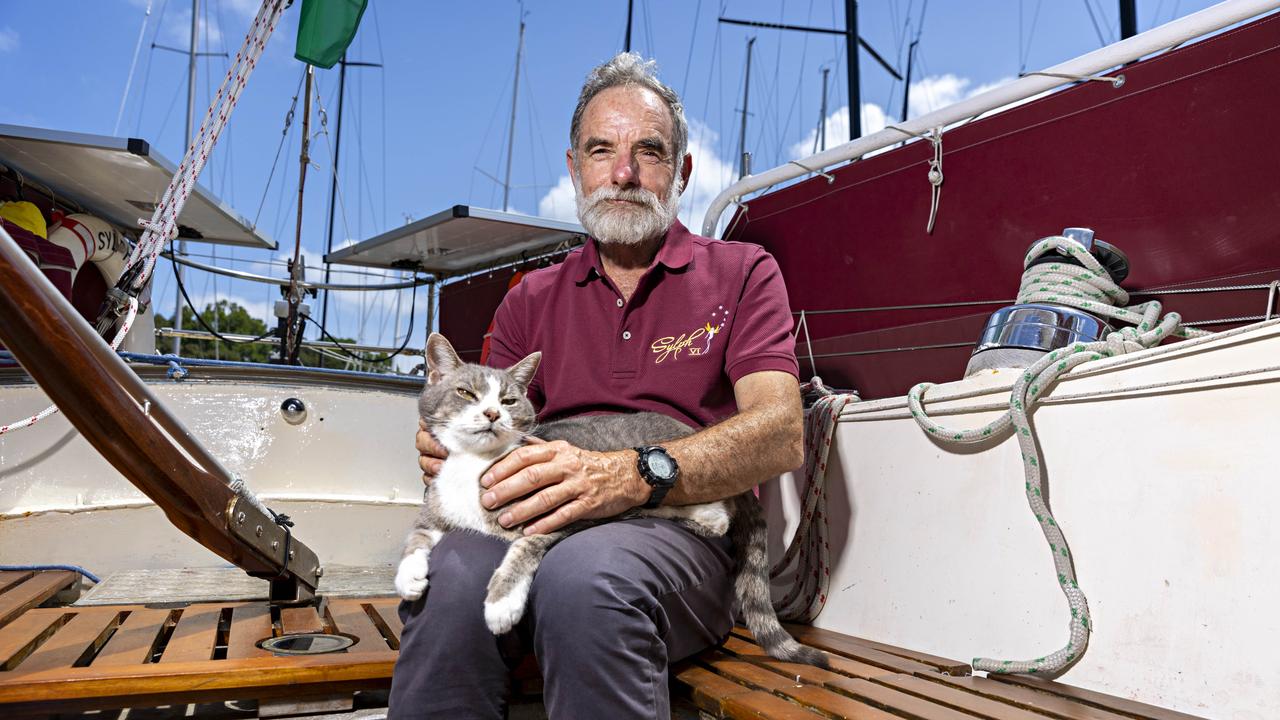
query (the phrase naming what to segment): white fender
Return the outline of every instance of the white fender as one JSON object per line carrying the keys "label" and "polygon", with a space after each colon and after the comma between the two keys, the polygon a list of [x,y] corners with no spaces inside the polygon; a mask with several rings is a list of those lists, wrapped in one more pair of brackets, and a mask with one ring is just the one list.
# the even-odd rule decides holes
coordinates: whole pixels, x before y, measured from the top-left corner
{"label": "white fender", "polygon": [[[78,212],[64,217],[50,229],[48,241],[65,248],[71,253],[73,259],[72,282],[87,262],[93,263],[109,287],[114,286],[123,271],[128,250],[127,243],[111,225],[98,217]],[[149,306],[139,310],[132,328],[119,349],[124,351],[148,354],[155,354],[154,319]]]}

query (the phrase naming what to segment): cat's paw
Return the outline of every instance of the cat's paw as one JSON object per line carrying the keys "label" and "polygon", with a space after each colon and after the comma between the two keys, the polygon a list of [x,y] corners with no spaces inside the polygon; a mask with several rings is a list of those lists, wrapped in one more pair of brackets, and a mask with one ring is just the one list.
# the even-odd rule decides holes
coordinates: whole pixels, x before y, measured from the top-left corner
{"label": "cat's paw", "polygon": [[712,503],[696,508],[689,519],[697,533],[709,537],[719,537],[726,534],[730,525],[730,514],[723,503]]}
{"label": "cat's paw", "polygon": [[398,568],[394,583],[397,593],[401,598],[411,601],[419,599],[423,594],[428,584],[428,552],[424,549],[418,549],[403,558]]}
{"label": "cat's paw", "polygon": [[484,611],[486,625],[494,635],[502,635],[513,629],[523,616],[525,610],[529,589],[529,581],[523,581],[518,583],[506,593],[498,597],[490,596],[485,598]]}

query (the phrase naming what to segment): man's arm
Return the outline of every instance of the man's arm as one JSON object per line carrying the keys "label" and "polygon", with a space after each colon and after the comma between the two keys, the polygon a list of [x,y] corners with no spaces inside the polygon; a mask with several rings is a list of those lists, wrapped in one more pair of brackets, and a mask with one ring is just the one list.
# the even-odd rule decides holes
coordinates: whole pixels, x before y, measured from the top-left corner
{"label": "man's arm", "polygon": [[[681,468],[681,477],[664,502],[669,505],[699,503],[727,498],[803,463],[803,414],[796,377],[781,371],[761,371],[743,376],[733,385],[739,413],[692,436],[664,444]],[[517,449],[493,466],[481,481],[488,489],[481,499],[486,508],[494,508],[513,502],[498,519],[506,527],[539,518],[525,528],[526,534],[549,533],[577,519],[610,517],[645,503],[652,489],[639,475],[634,450],[603,453],[589,452],[559,441]]]}

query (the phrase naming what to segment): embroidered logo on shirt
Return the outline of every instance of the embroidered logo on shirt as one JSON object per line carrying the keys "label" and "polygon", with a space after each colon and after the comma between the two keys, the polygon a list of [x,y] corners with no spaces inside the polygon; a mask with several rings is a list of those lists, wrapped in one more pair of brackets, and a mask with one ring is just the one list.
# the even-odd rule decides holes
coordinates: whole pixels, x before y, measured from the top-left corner
{"label": "embroidered logo on shirt", "polygon": [[660,364],[668,358],[677,359],[686,349],[691,357],[708,354],[715,336],[722,330],[729,314],[721,305],[716,310],[711,312],[711,321],[705,322],[703,326],[677,336],[666,336],[653,341],[650,348],[656,355],[655,364]]}

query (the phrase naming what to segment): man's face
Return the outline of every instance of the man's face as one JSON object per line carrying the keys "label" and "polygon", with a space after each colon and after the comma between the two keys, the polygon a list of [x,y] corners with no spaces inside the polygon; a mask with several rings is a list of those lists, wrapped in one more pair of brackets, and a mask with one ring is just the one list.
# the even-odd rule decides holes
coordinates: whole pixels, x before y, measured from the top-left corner
{"label": "man's face", "polygon": [[673,124],[670,111],[656,94],[644,88],[624,86],[605,89],[591,100],[584,111],[580,127],[579,144],[567,157],[569,169],[575,180],[579,218],[591,236],[604,243],[636,244],[663,234],[675,219],[680,194],[690,166],[684,157],[679,164],[673,161]]}

